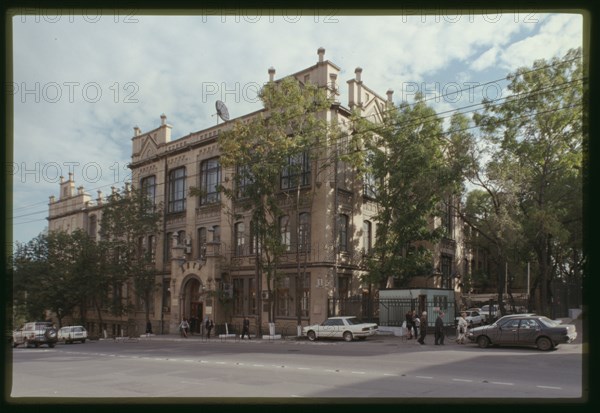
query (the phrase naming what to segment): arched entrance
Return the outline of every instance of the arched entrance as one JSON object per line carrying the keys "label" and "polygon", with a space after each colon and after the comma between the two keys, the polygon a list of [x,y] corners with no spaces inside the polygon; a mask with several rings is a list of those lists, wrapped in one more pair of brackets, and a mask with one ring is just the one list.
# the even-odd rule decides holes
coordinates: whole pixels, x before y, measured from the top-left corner
{"label": "arched entrance", "polygon": [[183,296],[182,317],[187,318],[190,325],[190,331],[193,333],[201,333],[201,323],[203,319],[204,313],[203,314],[204,306],[202,300],[202,283],[200,279],[192,276],[185,284],[183,288]]}

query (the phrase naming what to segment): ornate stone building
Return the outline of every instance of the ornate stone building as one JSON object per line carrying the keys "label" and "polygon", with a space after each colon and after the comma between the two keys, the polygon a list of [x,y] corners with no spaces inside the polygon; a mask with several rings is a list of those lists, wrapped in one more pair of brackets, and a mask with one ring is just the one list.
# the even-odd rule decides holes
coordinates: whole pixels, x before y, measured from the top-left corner
{"label": "ornate stone building", "polygon": [[[159,126],[146,132],[135,126],[132,141],[132,185],[143,189],[158,204],[163,204],[162,232],[149,235],[141,242],[153,255],[157,271],[157,286],[150,312],[155,333],[175,332],[182,318],[194,319],[194,330],[199,331],[199,321],[210,317],[217,324],[239,324],[243,316],[250,317],[254,333],[260,319],[264,331],[268,319],[266,303],[272,299],[277,327],[295,333],[298,310],[303,325],[323,321],[331,312],[339,312],[340,299],[363,296],[367,290],[360,280],[363,255],[374,244],[376,206],[363,179],[340,162],[324,163],[318,159],[304,159],[301,174],[301,195],[296,202],[296,187],[289,188],[290,177],[281,172],[281,203],[287,214],[280,218],[281,238],[288,248],[280,264],[281,275],[272,295],[268,296],[265,277],[257,277],[255,261],[257,253],[249,215],[220,193],[217,188],[234,172],[221,167],[217,139],[220,131],[228,129],[232,122],[224,122],[173,140],[166,116],[161,114]],[[335,99],[331,109],[319,115],[345,129],[352,109],[358,109],[377,123],[387,105],[391,104],[393,92],[389,90],[385,99],[365,85],[361,79],[362,69],[356,68],[354,78],[347,81],[348,97],[347,107],[339,103],[338,66],[324,58],[325,50],[320,48],[316,64],[291,75],[301,82],[312,82],[325,89]],[[101,224],[102,193],[94,202],[82,187],[76,189],[71,175],[68,180],[60,183],[60,199],[50,198],[49,230],[84,228],[96,238]],[[461,227],[446,221],[455,235],[435,247],[437,273],[423,280],[430,287],[455,288],[455,274],[464,273]],[[135,314],[118,318],[106,316],[106,330],[116,333],[133,319],[139,331],[143,330],[145,314],[137,303]],[[134,303],[139,299],[127,284],[122,296]],[[190,187],[200,188],[201,196],[189,196]],[[275,81],[275,69],[268,70],[270,81]],[[88,327],[93,331],[100,327],[90,321]],[[255,116],[256,112],[237,119],[243,120]],[[89,313],[89,320],[94,320],[95,314]],[[331,146],[324,151],[337,150]],[[438,218],[434,225],[442,225]],[[331,305],[335,296],[337,305]]]}

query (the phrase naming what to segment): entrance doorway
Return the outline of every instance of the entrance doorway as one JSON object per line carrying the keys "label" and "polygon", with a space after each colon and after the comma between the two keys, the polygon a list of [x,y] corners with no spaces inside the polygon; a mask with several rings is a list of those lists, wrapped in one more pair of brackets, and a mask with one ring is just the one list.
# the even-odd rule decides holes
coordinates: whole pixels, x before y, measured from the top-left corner
{"label": "entrance doorway", "polygon": [[192,333],[201,334],[201,329],[203,317],[203,302],[195,301],[191,303],[190,314],[190,329]]}

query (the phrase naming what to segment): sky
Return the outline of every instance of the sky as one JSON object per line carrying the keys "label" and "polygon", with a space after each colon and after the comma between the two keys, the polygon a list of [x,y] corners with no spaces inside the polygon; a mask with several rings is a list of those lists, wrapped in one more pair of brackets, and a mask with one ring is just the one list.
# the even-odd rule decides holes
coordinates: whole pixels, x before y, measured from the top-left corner
{"label": "sky", "polygon": [[13,241],[28,242],[47,228],[49,195],[59,196],[59,178],[73,172],[76,187],[80,186],[95,199],[99,189],[107,196],[113,187],[121,188],[130,175],[126,166],[131,159],[131,141],[134,125],[144,132],[160,126],[160,114],[166,114],[174,140],[216,124],[215,103],[219,99],[226,103],[232,119],[262,108],[256,94],[268,78],[268,68],[274,67],[278,79],[313,65],[318,61],[317,48],[325,48],[325,58],[340,67],[341,104],[347,106],[347,80],[354,78],[354,68],[362,67],[362,82],[385,99],[388,88],[394,90],[394,103],[411,102],[418,90],[439,113],[507,95],[505,76],[522,66],[531,66],[535,60],[560,57],[583,44],[583,17],[577,14],[513,13],[420,15],[406,12],[393,16],[349,16],[340,11],[289,11],[287,15],[275,15],[267,10],[256,16],[242,12],[227,15],[212,9],[203,16],[145,16],[141,10],[132,10],[116,15],[100,10],[79,16],[66,9],[57,11],[38,11],[13,17],[13,83],[9,91],[14,97],[14,150],[12,163],[6,169],[13,179],[13,210],[12,215]]}

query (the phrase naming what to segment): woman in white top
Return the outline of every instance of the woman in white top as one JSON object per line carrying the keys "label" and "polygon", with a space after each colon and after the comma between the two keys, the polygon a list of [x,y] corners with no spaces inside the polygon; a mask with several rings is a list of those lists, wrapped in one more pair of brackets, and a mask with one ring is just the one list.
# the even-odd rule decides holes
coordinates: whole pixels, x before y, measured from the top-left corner
{"label": "woman in white top", "polygon": [[456,342],[460,344],[464,344],[465,343],[465,339],[466,337],[468,324],[465,318],[467,313],[463,312],[462,312],[460,316],[458,318],[457,333],[457,337]]}

